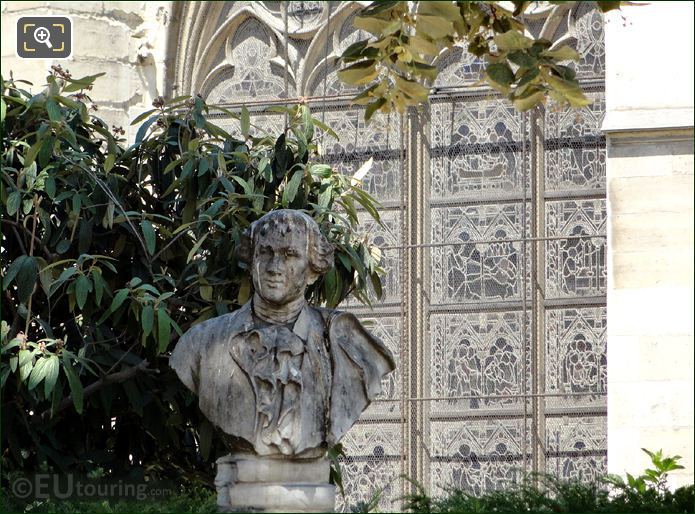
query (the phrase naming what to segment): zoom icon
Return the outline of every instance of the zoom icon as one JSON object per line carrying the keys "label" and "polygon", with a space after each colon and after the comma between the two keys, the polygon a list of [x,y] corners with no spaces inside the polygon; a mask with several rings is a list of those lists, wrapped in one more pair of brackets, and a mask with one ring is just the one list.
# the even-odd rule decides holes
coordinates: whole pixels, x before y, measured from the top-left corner
{"label": "zoom icon", "polygon": [[72,26],[70,18],[59,16],[31,16],[19,18],[17,26],[17,55],[21,58],[59,59],[68,58],[72,53]]}

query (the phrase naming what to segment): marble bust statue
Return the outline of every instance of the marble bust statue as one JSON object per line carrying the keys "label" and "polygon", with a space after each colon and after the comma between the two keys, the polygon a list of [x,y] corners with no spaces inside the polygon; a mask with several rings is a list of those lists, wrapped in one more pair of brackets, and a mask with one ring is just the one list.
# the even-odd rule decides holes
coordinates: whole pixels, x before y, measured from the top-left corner
{"label": "marble bust statue", "polygon": [[242,238],[239,253],[251,268],[254,291],[252,299],[238,310],[195,325],[181,337],[170,358],[170,364],[184,384],[198,396],[200,410],[217,427],[225,439],[233,455],[250,455],[255,459],[281,459],[299,462],[323,458],[327,449],[336,444],[369,404],[381,391],[381,379],[395,368],[393,356],[380,340],[370,334],[353,314],[309,306],[305,299],[306,288],[329,270],[333,264],[333,247],[322,234],[314,220],[303,212],[292,210],[277,210],[267,214],[251,225]]}

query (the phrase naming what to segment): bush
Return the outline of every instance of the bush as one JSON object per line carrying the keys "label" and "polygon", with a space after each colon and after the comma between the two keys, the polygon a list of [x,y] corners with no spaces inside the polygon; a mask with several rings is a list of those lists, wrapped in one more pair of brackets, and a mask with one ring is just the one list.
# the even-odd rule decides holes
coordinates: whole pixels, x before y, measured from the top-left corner
{"label": "bush", "polygon": [[[673,491],[668,490],[666,480],[669,471],[684,468],[677,463],[681,456],[665,457],[661,451],[653,452],[642,450],[650,456],[653,465],[636,478],[627,473],[627,481],[615,475],[608,475],[590,483],[562,480],[550,474],[530,474],[522,482],[504,490],[493,491],[477,496],[460,489],[450,489],[444,497],[433,498],[416,482],[417,493],[405,497],[403,508],[405,512],[430,513],[453,513],[457,512],[484,513],[511,513],[525,512],[558,513],[692,513],[695,509],[695,485],[681,487]],[[381,490],[377,490],[370,501],[356,505],[352,512],[374,512],[378,506]]]}
{"label": "bush", "polygon": [[[169,368],[167,356],[180,334],[197,322],[234,310],[253,293],[249,272],[236,256],[236,244],[245,228],[268,211],[288,207],[308,211],[335,246],[335,268],[307,292],[313,303],[334,306],[351,294],[364,301],[381,293],[379,252],[356,234],[358,207],[378,220],[377,204],[361,187],[321,162],[314,136],[320,131],[326,138],[333,132],[313,117],[305,105],[286,109],[290,127],[278,137],[252,134],[249,112],[234,113],[205,104],[201,98],[156,99],[154,108],[133,123],[141,123],[134,145],[126,148],[120,127],[109,128],[89,111],[89,91],[97,76],[75,79],[55,65],[44,92],[31,95],[18,80],[2,80],[2,245],[2,357],[1,370],[3,471],[59,470],[86,473],[100,468],[115,476],[139,469],[146,475],[212,483],[213,459],[224,450],[211,425],[200,415],[195,399]],[[214,113],[237,117],[242,133],[235,138],[210,121]]]}

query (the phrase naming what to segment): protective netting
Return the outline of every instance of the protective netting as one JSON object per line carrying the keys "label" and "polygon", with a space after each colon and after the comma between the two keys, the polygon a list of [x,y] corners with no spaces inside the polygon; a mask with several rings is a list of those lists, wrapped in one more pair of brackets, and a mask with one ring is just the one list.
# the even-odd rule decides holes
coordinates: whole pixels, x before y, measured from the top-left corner
{"label": "protective netting", "polygon": [[[452,486],[479,493],[519,480],[528,471],[546,471],[562,477],[588,480],[606,469],[606,258],[605,141],[599,129],[604,112],[604,48],[601,15],[583,3],[542,8],[527,18],[530,33],[574,46],[583,56],[575,68],[593,103],[580,110],[558,110],[552,106],[522,114],[479,82],[482,62],[458,47],[438,58],[440,73],[427,107],[404,114],[377,115],[366,124],[362,108],[348,104],[353,91],[337,80],[334,58],[361,36],[351,25],[359,4],[350,2],[198,2],[184,8],[177,82],[183,92],[202,93],[209,102],[249,106],[254,124],[275,134],[284,128],[284,115],[263,112],[268,105],[307,101],[315,115],[339,134],[339,141],[322,135],[322,159],[349,176],[371,157],[374,161],[364,187],[381,201],[381,226],[364,216],[363,232],[383,250],[384,296],[370,309],[350,299],[341,307],[353,311],[393,351],[399,368],[385,382],[385,393],[373,403],[343,441],[346,457],[341,460],[345,494],[338,508],[349,511],[379,492],[381,510],[398,510],[401,496],[414,490],[409,476],[436,496]],[[235,120],[220,120],[221,125],[235,131]]]}

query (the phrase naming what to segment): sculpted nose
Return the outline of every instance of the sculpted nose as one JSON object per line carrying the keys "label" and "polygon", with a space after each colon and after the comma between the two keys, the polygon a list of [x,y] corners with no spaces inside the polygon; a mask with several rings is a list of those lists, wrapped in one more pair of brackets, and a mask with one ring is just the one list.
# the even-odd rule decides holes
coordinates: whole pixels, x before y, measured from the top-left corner
{"label": "sculpted nose", "polygon": [[276,255],[269,260],[268,266],[266,271],[271,274],[278,275],[282,273],[282,268],[280,260],[280,256]]}

